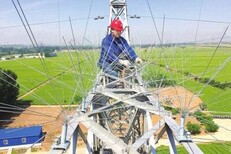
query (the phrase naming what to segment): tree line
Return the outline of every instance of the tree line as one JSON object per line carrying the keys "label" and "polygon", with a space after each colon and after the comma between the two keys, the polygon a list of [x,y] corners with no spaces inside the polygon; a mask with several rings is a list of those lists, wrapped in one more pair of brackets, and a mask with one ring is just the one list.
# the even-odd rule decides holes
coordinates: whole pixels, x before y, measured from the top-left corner
{"label": "tree line", "polygon": [[31,46],[18,46],[14,45],[16,46],[0,46],[0,57],[4,56],[5,55],[18,54],[35,53],[41,53],[41,52],[46,54],[47,53],[51,53],[55,51],[68,50],[83,50],[93,49],[98,49],[101,47],[95,46],[96,47],[90,46],[72,46],[68,47],[64,46],[40,46],[37,48],[36,49]]}
{"label": "tree line", "polygon": [[5,47],[1,46],[3,47],[0,46],[0,57],[5,55],[18,54],[34,53],[41,53],[39,52],[46,53],[50,53],[55,51],[56,50],[60,50],[60,47],[54,46],[43,46],[36,49],[32,47]]}
{"label": "tree line", "polygon": [[3,104],[10,105],[15,105],[16,103],[17,98],[19,94],[19,89],[20,87],[16,80],[17,80],[17,74],[10,70],[7,70],[0,68],[0,108]]}

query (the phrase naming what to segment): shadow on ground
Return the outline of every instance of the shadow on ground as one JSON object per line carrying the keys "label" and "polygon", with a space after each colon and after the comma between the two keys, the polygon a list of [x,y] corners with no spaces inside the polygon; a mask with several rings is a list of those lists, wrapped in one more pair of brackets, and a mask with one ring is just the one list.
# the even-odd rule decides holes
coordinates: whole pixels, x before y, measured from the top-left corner
{"label": "shadow on ground", "polygon": [[9,124],[13,123],[16,117],[17,117],[31,105],[31,100],[20,100],[15,103],[15,105],[1,104],[0,107],[0,128],[7,128]]}

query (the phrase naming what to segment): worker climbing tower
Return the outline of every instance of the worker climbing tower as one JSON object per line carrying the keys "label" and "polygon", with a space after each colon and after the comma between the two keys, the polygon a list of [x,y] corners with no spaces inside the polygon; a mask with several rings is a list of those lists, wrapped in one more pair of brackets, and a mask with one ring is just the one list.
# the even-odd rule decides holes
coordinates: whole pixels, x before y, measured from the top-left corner
{"label": "worker climbing tower", "polygon": [[[102,71],[98,75],[93,87],[82,101],[81,107],[77,109],[75,114],[69,117],[63,124],[63,128],[61,136],[55,141],[49,153],[62,153],[67,151],[73,154],[78,153],[77,142],[80,136],[86,145],[86,153],[104,153],[110,154],[114,153],[121,154],[156,153],[155,145],[165,132],[168,136],[170,153],[177,153],[176,148],[175,140],[182,144],[189,153],[195,153],[199,154],[203,152],[192,142],[189,134],[184,129],[184,118],[186,117],[186,113],[182,116],[181,125],[178,125],[172,117],[171,112],[166,111],[161,105],[157,96],[153,95],[151,91],[148,90],[143,81],[140,73],[142,66],[138,66],[133,63],[130,67],[121,72],[119,77],[112,76]],[[125,38],[129,41],[129,28],[127,20],[127,7],[125,0],[110,0],[110,15],[109,22],[115,19],[119,19],[123,22]],[[85,134],[80,126],[87,128],[88,132]],[[110,83],[109,79],[114,79]]]}

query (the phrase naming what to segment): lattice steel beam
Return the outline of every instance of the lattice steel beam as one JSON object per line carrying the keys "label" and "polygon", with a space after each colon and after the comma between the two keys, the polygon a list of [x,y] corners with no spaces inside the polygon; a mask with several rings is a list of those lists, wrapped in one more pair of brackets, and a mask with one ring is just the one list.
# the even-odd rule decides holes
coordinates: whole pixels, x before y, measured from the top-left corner
{"label": "lattice steel beam", "polygon": [[130,43],[130,37],[129,28],[127,20],[127,7],[126,0],[110,0],[110,11],[109,24],[110,26],[111,21],[115,19],[120,19],[122,21],[124,28],[123,34],[128,43]]}

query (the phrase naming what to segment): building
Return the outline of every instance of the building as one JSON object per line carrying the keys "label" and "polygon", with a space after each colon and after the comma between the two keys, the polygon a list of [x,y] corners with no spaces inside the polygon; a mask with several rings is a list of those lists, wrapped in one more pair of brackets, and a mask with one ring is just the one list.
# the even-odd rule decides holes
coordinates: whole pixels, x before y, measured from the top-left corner
{"label": "building", "polygon": [[43,133],[42,130],[42,126],[32,126],[32,127],[14,128],[4,129],[0,129],[0,149],[5,149],[19,147],[28,147],[32,145],[40,145],[42,140]]}

